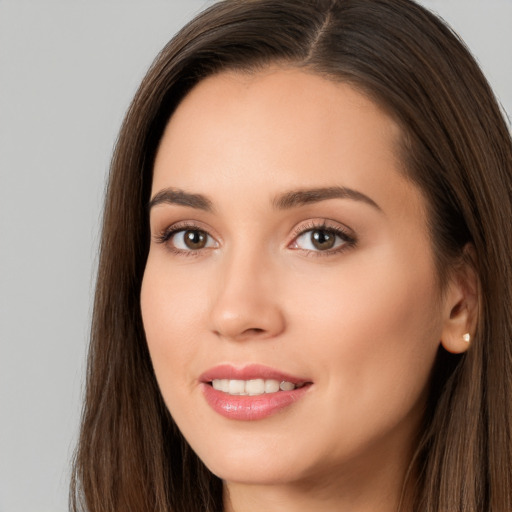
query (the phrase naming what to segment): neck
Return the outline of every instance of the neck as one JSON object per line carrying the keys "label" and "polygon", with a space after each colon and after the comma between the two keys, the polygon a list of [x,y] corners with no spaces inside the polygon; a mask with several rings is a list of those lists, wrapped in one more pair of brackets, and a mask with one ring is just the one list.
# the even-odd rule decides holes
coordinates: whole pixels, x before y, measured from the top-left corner
{"label": "neck", "polygon": [[264,510],[268,512],[330,512],[392,512],[413,510],[402,498],[407,495],[404,488],[406,468],[398,466],[397,459],[392,457],[384,465],[371,468],[362,465],[358,468],[351,467],[350,470],[341,468],[326,475],[316,475],[303,480],[291,483],[280,483],[264,485],[229,482],[224,484],[224,512],[254,512]]}

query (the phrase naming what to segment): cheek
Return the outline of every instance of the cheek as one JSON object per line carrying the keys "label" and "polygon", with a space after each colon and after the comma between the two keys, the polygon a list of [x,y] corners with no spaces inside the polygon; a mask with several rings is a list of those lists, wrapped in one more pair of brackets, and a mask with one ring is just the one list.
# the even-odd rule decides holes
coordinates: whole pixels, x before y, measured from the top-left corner
{"label": "cheek", "polygon": [[417,265],[411,265],[410,260],[382,253],[368,256],[368,261],[349,262],[336,273],[309,279],[305,275],[293,294],[297,299],[295,314],[298,319],[302,312],[301,337],[306,344],[307,357],[321,365],[326,384],[331,391],[333,400],[351,401],[363,414],[363,410],[405,412],[423,395],[438,348],[442,324],[434,274],[429,261],[422,258],[415,259]]}
{"label": "cheek", "polygon": [[195,385],[194,369],[201,352],[198,335],[198,327],[206,309],[206,296],[197,282],[193,282],[189,273],[177,272],[169,272],[169,266],[149,256],[142,284],[141,295],[141,310],[146,338],[155,373],[166,402],[181,395],[175,393],[171,394],[167,391],[174,389],[177,381],[188,389]]}

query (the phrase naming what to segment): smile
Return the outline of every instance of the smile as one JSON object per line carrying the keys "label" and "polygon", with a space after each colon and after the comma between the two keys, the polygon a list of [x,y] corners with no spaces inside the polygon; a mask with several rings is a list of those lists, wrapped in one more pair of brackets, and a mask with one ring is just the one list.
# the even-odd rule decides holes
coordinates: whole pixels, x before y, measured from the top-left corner
{"label": "smile", "polygon": [[233,420],[251,421],[264,419],[297,403],[312,388],[312,381],[303,377],[296,377],[262,365],[251,365],[240,368],[229,365],[220,365],[206,372],[200,377],[202,392],[207,404],[217,413],[226,418]]}
{"label": "smile", "polygon": [[275,393],[282,391],[290,391],[304,386],[304,383],[295,383],[284,380],[280,382],[274,379],[261,379],[241,380],[219,379],[215,379],[210,383],[214,389],[235,396],[256,396],[264,394]]}

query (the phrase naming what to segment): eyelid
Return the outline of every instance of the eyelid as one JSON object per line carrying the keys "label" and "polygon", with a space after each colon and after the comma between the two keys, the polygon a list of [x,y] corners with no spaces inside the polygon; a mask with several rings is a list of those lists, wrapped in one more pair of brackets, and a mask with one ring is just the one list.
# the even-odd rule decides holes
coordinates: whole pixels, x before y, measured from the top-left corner
{"label": "eyelid", "polygon": [[[293,230],[292,234],[292,238],[286,245],[289,249],[300,251],[315,256],[329,256],[346,250],[356,245],[357,238],[353,230],[340,222],[329,219],[320,218],[318,219],[310,219],[297,225]],[[212,229],[208,226],[204,226],[202,222],[193,220],[188,220],[172,223],[153,235],[154,242],[166,245],[168,249],[177,254],[190,256],[199,254],[201,251],[208,250],[219,247],[221,241],[219,236],[212,234]],[[325,250],[320,250],[306,249],[299,247],[290,247],[296,242],[299,237],[305,235],[308,231],[323,230],[333,233],[336,236],[342,239],[344,243],[340,246]],[[168,244],[169,240],[176,234],[187,230],[195,230],[203,232],[214,241],[215,246],[189,250],[179,249]]]}
{"label": "eyelid", "polygon": [[[351,228],[339,222],[328,219],[311,219],[304,223],[300,223],[293,231],[293,238],[287,245],[290,249],[304,252],[313,256],[328,256],[337,254],[353,247],[357,244],[357,237]],[[337,247],[323,251],[319,250],[306,249],[299,247],[291,247],[297,240],[300,236],[304,236],[306,233],[316,230],[324,230],[332,233],[336,236],[342,239],[344,243]]]}
{"label": "eyelid", "polygon": [[[218,237],[212,234],[212,230],[208,227],[203,226],[201,221],[187,220],[185,221],[180,221],[167,226],[153,235],[153,240],[157,243],[167,245],[168,249],[178,254],[189,255],[194,255],[202,251],[218,247],[219,243]],[[180,232],[189,230],[192,231],[200,231],[204,233],[215,242],[215,247],[206,247],[194,250],[195,249],[186,250],[177,248],[168,243],[172,238],[175,235]]]}

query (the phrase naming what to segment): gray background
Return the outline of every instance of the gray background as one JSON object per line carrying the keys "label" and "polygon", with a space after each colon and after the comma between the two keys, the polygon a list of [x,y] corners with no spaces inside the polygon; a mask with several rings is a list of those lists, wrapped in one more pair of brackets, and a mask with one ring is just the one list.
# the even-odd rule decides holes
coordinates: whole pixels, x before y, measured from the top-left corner
{"label": "gray background", "polygon": [[[175,31],[211,0],[94,0],[0,0],[0,512],[62,512],[67,510],[67,488],[69,480],[69,463],[77,433],[95,268],[102,195],[112,147],[125,110],[151,60]],[[505,109],[512,114],[512,0],[423,0],[424,4],[440,13],[460,33],[481,64]]]}

